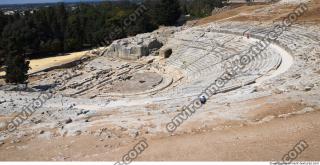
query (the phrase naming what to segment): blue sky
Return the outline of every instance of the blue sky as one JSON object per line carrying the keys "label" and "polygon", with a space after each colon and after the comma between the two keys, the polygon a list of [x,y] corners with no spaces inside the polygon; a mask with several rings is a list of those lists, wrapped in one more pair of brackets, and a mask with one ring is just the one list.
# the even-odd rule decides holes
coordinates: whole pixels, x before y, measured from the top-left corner
{"label": "blue sky", "polygon": [[70,2],[85,1],[98,1],[96,0],[0,0],[0,4],[18,4],[33,3],[46,3],[51,2],[49,3],[56,2],[62,2],[66,1]]}

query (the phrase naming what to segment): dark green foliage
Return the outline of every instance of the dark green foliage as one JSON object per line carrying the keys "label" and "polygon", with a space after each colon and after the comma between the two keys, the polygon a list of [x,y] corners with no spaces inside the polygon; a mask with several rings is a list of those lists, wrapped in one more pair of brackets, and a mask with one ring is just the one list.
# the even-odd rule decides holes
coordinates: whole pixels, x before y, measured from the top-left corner
{"label": "dark green foliage", "polygon": [[[31,13],[26,11],[24,15],[20,14],[16,14],[12,16],[6,16],[0,11],[0,30],[3,34],[0,39],[0,65],[4,55],[5,50],[4,46],[8,43],[8,37],[13,37],[10,35],[23,35],[23,40],[15,40],[9,41],[22,46],[23,51],[27,54],[29,58],[45,57],[43,55],[53,54],[63,52],[73,51],[101,46],[101,42],[108,38],[110,43],[112,40],[122,38],[131,35],[135,35],[139,33],[149,32],[158,27],[151,24],[150,18],[145,13],[141,13],[134,22],[132,22],[127,26],[124,25],[124,20],[138,8],[138,4],[122,1],[124,2],[113,3],[89,4],[79,4],[78,6],[68,7],[61,3],[55,6],[41,8]],[[15,25],[20,27],[23,29],[14,30]],[[108,37],[112,33],[112,38]]]}
{"label": "dark green foliage", "polygon": [[7,83],[25,83],[28,78],[27,74],[29,67],[29,63],[26,59],[25,51],[33,49],[36,44],[34,39],[36,36],[36,32],[34,28],[32,28],[33,24],[31,20],[23,18],[16,22],[5,27],[2,34],[2,42],[4,50],[6,54],[5,60],[5,64],[6,68],[5,69],[6,73],[5,77]]}
{"label": "dark green foliage", "polygon": [[199,18],[203,17],[210,16],[212,11],[215,7],[223,7],[223,5],[222,0],[180,0],[181,7],[183,12],[183,14],[190,14],[192,18]]}
{"label": "dark green foliage", "polygon": [[[29,58],[38,58],[45,54],[52,54],[62,52],[74,51],[84,49],[100,46],[102,41],[109,43],[116,39],[152,31],[160,25],[174,25],[180,14],[180,8],[178,0],[151,0],[147,6],[147,10],[139,14],[135,20],[126,26],[124,22],[140,5],[126,1],[114,3],[107,2],[99,4],[81,4],[72,7],[66,6],[62,3],[51,7],[44,7],[33,11],[33,13],[27,11],[24,15],[20,14],[16,14],[11,16],[6,16],[0,11],[0,30],[3,34],[0,39],[0,63],[3,57],[4,47],[7,39],[13,35],[23,35],[22,40],[13,40],[14,43],[22,46],[22,50],[27,54]],[[16,25],[23,29],[13,30]]]}
{"label": "dark green foliage", "polygon": [[31,12],[27,11],[23,14],[19,13],[9,16],[0,12],[0,70],[5,64],[6,68],[6,78],[9,83],[24,83],[27,79],[28,64],[25,58],[39,58],[58,53],[91,48],[99,46],[105,46],[111,43],[113,40],[151,31],[155,29],[160,25],[174,25],[180,16],[180,6],[178,0],[151,0],[143,5],[146,6],[145,10],[136,15],[136,19],[127,23],[125,22],[141,5],[127,1],[111,2],[106,2],[98,4],[80,4],[76,6],[66,6],[62,3],[54,6],[40,8]]}
{"label": "dark green foliage", "polygon": [[[1,10],[0,13],[0,35],[1,37],[1,32],[2,32],[4,27],[5,27],[8,22],[8,17],[5,16]],[[4,46],[1,42],[2,38],[0,38],[0,71],[1,69],[1,68],[3,65],[5,57]]]}
{"label": "dark green foliage", "polygon": [[177,0],[147,0],[146,3],[148,8],[150,8],[149,14],[152,19],[154,24],[159,25],[174,25],[179,18],[181,14],[179,1]]}
{"label": "dark green foliage", "polygon": [[24,55],[22,55],[17,52],[11,52],[8,54],[10,57],[11,58],[7,58],[6,61],[6,73],[5,78],[7,83],[22,84],[26,83],[28,77],[27,73],[29,68],[29,61],[26,61],[26,56]]}

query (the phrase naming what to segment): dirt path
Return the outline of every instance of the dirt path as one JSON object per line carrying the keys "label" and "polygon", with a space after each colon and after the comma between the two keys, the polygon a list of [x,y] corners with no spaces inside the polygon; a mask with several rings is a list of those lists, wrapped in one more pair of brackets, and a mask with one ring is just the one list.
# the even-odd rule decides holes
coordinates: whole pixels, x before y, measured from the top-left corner
{"label": "dirt path", "polygon": [[[297,160],[320,160],[320,133],[320,123],[319,119],[320,115],[319,111],[312,113],[286,118],[272,120],[272,122],[257,125],[253,125],[241,127],[232,127],[227,129],[205,133],[200,133],[192,135],[184,135],[154,140],[148,140],[149,147],[144,152],[138,160],[160,161],[164,160],[169,161],[194,161],[198,160],[205,161],[213,160],[218,161],[233,161],[237,160],[246,161],[262,161],[281,160],[282,156],[291,150],[300,140],[304,140],[308,143],[309,147],[299,156]],[[84,159],[87,160],[107,160],[112,157],[113,154],[125,153],[131,148],[127,148],[113,153],[101,154]]]}

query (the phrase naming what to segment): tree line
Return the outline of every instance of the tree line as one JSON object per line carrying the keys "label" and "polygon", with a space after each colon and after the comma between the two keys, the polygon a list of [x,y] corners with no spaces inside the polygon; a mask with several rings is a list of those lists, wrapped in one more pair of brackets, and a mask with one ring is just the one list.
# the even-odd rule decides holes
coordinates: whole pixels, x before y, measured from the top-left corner
{"label": "tree line", "polygon": [[[142,33],[153,31],[161,25],[169,26],[175,25],[181,14],[185,14],[189,13],[196,17],[206,16],[213,7],[221,5],[218,0],[145,0],[141,3],[134,3],[131,1],[109,2],[104,2],[97,4],[81,4],[74,6],[69,6],[62,3],[48,7],[42,7],[36,10],[28,11],[21,13],[16,13],[13,15],[5,15],[0,10],[0,66],[5,66],[6,74],[6,81],[9,83],[22,83],[26,81],[28,77],[26,75],[29,68],[29,63],[25,60],[28,58],[39,58],[65,52],[81,50],[105,45],[100,45],[103,43],[111,43],[113,40]],[[129,24],[124,25],[124,20],[128,18],[141,5],[146,6],[146,11]],[[116,34],[111,37],[105,37],[111,34]],[[117,33],[113,32],[117,29]]]}

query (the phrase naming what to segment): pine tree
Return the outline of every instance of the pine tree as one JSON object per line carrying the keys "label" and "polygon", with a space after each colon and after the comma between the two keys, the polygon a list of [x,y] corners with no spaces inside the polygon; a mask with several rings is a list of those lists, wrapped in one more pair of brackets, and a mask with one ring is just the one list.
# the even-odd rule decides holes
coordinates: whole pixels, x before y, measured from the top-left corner
{"label": "pine tree", "polygon": [[28,78],[28,75],[27,75],[29,67],[29,61],[26,60],[26,56],[24,55],[18,54],[14,51],[13,51],[8,54],[8,58],[6,60],[6,73],[5,78],[7,83],[20,84],[25,84]]}
{"label": "pine tree", "polygon": [[33,38],[32,31],[28,25],[28,22],[23,19],[22,20],[14,22],[5,27],[5,28],[2,34],[3,38],[3,45],[5,45],[5,69],[6,73],[5,78],[7,83],[20,84],[26,83],[28,77],[27,73],[29,68],[29,61],[26,60],[26,57],[25,52],[31,47],[27,44],[30,43],[31,38]]}

